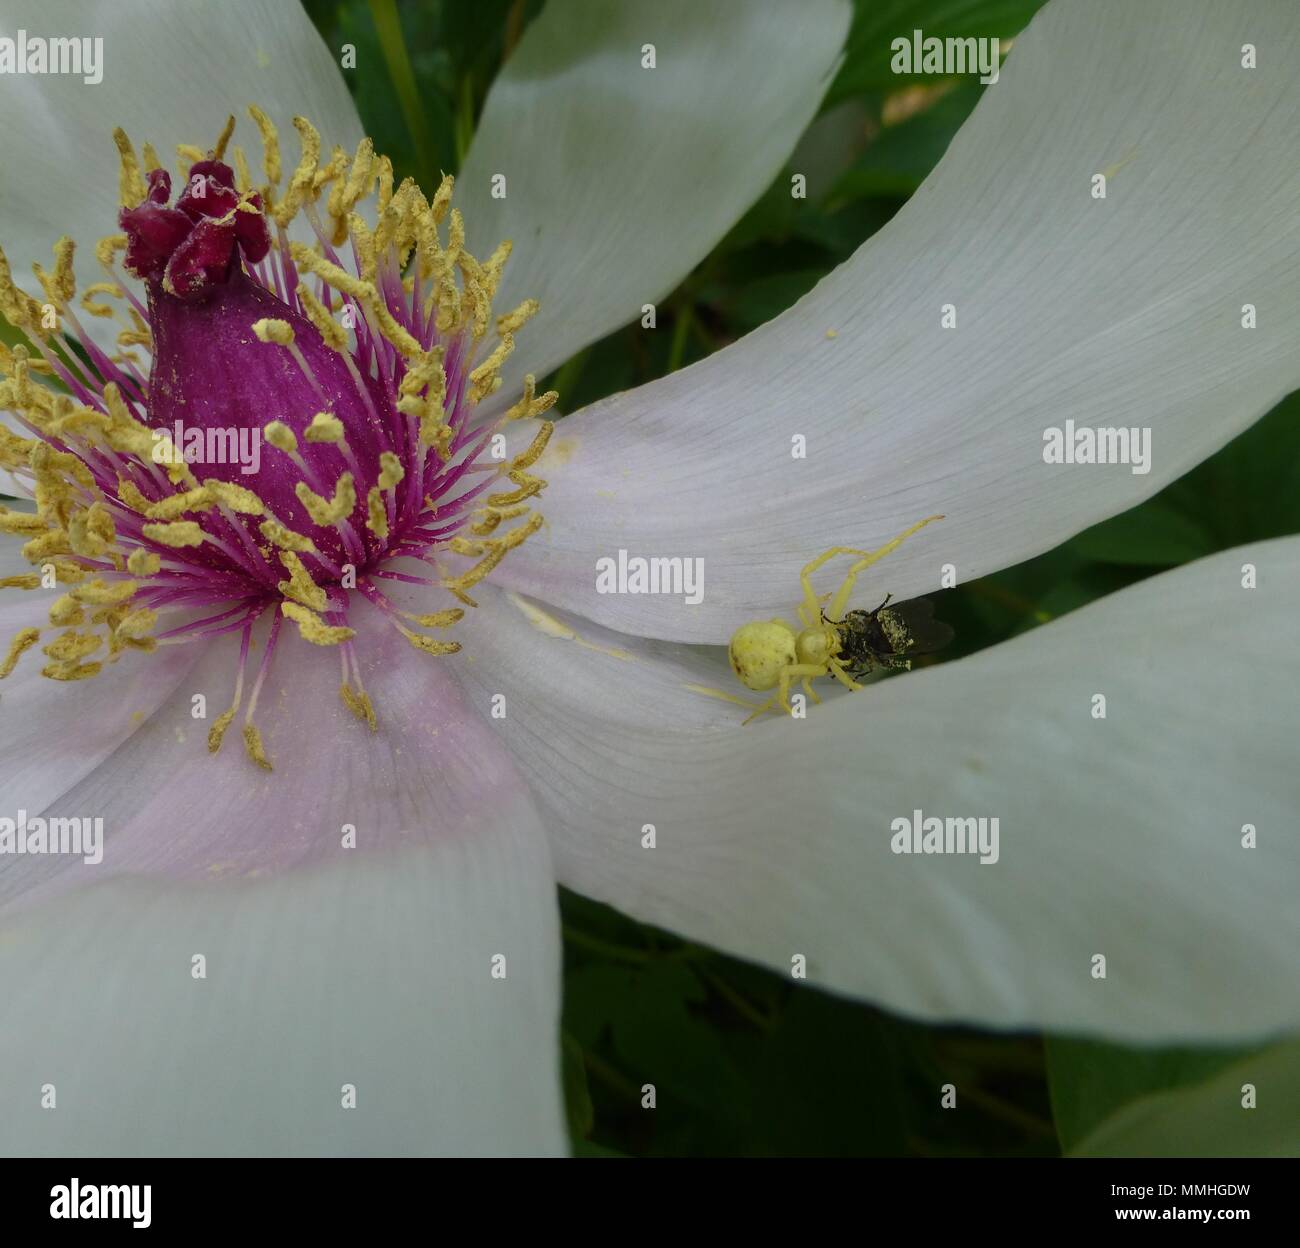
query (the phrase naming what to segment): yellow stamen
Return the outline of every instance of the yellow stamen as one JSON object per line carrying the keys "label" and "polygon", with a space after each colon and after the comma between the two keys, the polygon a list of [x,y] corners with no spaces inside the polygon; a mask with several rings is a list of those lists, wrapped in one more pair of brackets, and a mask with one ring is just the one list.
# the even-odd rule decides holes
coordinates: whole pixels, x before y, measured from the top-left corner
{"label": "yellow stamen", "polygon": [[48,273],[38,264],[33,264],[33,270],[48,301],[60,309],[73,299],[76,287],[73,269],[74,244],[71,238],[63,236],[54,244],[55,267],[53,273]]}
{"label": "yellow stamen", "polygon": [[112,318],[116,313],[112,306],[96,301],[95,296],[102,295],[123,299],[125,292],[117,283],[105,282],[98,282],[90,284],[83,292],[80,302],[82,308],[94,316],[102,318]]}
{"label": "yellow stamen", "polygon": [[405,470],[399,457],[393,453],[385,451],[379,455],[381,469],[378,479],[378,484],[381,489],[388,490],[395,488],[405,477]]}
{"label": "yellow stamen", "polygon": [[355,629],[327,625],[317,614],[296,602],[282,600],[280,607],[283,614],[298,625],[301,636],[307,641],[315,645],[326,646],[336,645],[355,637]]}
{"label": "yellow stamen", "polygon": [[264,318],[257,321],[252,325],[252,329],[257,338],[264,343],[272,343],[286,347],[294,344],[294,331],[287,321],[273,318]]}
{"label": "yellow stamen", "polygon": [[8,677],[12,672],[22,654],[33,646],[39,641],[40,633],[37,628],[26,628],[18,632],[12,639],[5,658],[0,664],[0,680]]}
{"label": "yellow stamen", "polygon": [[167,521],[174,520],[187,513],[213,510],[215,503],[212,493],[205,485],[194,489],[166,497],[148,505],[145,515],[151,519]]}
{"label": "yellow stamen", "polygon": [[279,555],[280,561],[290,574],[290,580],[279,582],[278,587],[281,594],[294,599],[316,612],[324,611],[328,604],[328,598],[324,590],[317,586],[297,554],[291,550],[280,550]]}
{"label": "yellow stamen", "polygon": [[505,420],[511,421],[539,416],[551,408],[558,400],[558,391],[549,391],[539,397],[535,395],[535,378],[531,373],[524,377],[523,398],[506,411]]}
{"label": "yellow stamen", "polygon": [[255,105],[249,105],[248,113],[258,127],[264,151],[263,166],[266,178],[270,187],[278,186],[281,179],[281,168],[279,142],[277,129],[266,114]]}
{"label": "yellow stamen", "polygon": [[203,543],[206,535],[198,523],[191,521],[179,521],[174,523],[152,523],[142,526],[143,535],[149,539],[174,548],[196,547]]}
{"label": "yellow stamen", "polygon": [[215,754],[219,751],[226,731],[233,720],[237,711],[237,705],[220,714],[209,730],[207,742],[209,752]]}
{"label": "yellow stamen", "polygon": [[287,528],[275,520],[266,520],[259,526],[259,530],[266,539],[283,550],[304,553],[315,553],[317,549],[312,539]]}
{"label": "yellow stamen", "polygon": [[259,730],[252,722],[246,722],[243,727],[242,734],[246,752],[250,759],[260,767],[268,772],[273,771],[273,766],[266,754]]}
{"label": "yellow stamen", "polygon": [[323,527],[329,527],[340,522],[350,516],[356,505],[356,495],[352,473],[342,473],[336,484],[333,498],[330,502],[315,494],[303,481],[295,484],[295,493],[315,524]]}
{"label": "yellow stamen", "polygon": [[273,421],[264,426],[263,435],[269,444],[287,454],[295,454],[297,450],[297,441],[294,434],[283,422]]}
{"label": "yellow stamen", "polygon": [[424,614],[416,614],[405,612],[400,612],[403,616],[421,627],[448,627],[454,624],[464,617],[464,610],[459,607],[446,610]]}
{"label": "yellow stamen", "polygon": [[253,491],[234,483],[215,481],[206,482],[206,488],[219,503],[234,512],[256,516],[265,514],[266,507],[261,498]]}
{"label": "yellow stamen", "polygon": [[102,669],[102,662],[96,661],[86,664],[78,664],[72,663],[62,664],[58,663],[45,666],[42,670],[42,675],[48,678],[64,682],[69,682],[89,679],[99,674]]}
{"label": "yellow stamen", "polygon": [[146,183],[140,169],[139,162],[129,138],[120,126],[113,130],[113,138],[120,155],[119,202],[123,208],[135,208],[145,200],[147,193]]}
{"label": "yellow stamen", "polygon": [[48,616],[51,625],[57,627],[71,627],[84,623],[85,613],[81,605],[68,593],[55,600],[49,609]]}
{"label": "yellow stamen", "polygon": [[366,723],[372,732],[377,731],[377,716],[368,694],[364,691],[356,692],[345,682],[340,687],[340,696],[345,705],[358,719]]}
{"label": "yellow stamen", "polygon": [[348,333],[333,317],[305,284],[298,287],[298,296],[303,312],[331,349],[341,353],[348,349]]}
{"label": "yellow stamen", "polygon": [[546,420],[540,426],[529,447],[512,461],[511,468],[516,471],[521,471],[534,465],[544,452],[554,431],[554,423]]}
{"label": "yellow stamen", "polygon": [[71,629],[43,648],[43,652],[49,657],[59,662],[75,663],[97,651],[103,645],[103,638],[93,633],[78,633],[75,629]]}
{"label": "yellow stamen", "polygon": [[458,652],[462,648],[458,642],[442,642],[419,634],[400,625],[397,625],[398,630],[408,641],[415,648],[424,653],[434,656],[439,656]]}
{"label": "yellow stamen", "polygon": [[387,511],[381,490],[377,487],[373,487],[368,491],[367,500],[367,526],[379,539],[383,540],[387,538],[389,534]]}
{"label": "yellow stamen", "polygon": [[319,412],[314,416],[304,432],[304,440],[313,443],[339,443],[343,441],[345,432],[342,421],[331,413]]}
{"label": "yellow stamen", "polygon": [[161,568],[161,560],[159,555],[141,548],[135,548],[127,559],[127,568],[134,576],[146,578],[156,573]]}

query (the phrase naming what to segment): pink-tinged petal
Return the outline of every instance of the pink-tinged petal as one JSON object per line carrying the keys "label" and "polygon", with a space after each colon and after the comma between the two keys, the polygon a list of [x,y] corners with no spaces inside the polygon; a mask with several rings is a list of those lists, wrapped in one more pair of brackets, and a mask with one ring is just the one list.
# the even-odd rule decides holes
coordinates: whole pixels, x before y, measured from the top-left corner
{"label": "pink-tinged petal", "polygon": [[[792,310],[695,366],[566,418],[539,472],[551,481],[544,503],[549,527],[502,567],[499,582],[626,632],[685,641],[723,642],[737,626],[786,604],[801,566],[831,545],[875,547],[929,514],[948,516],[864,578],[855,605],[873,607],[886,590],[903,599],[936,589],[946,563],[963,582],[1026,559],[1153,494],[1242,431],[1300,382],[1300,166],[1293,157],[1300,124],[1300,8],[1286,0],[1234,7],[1215,0],[1099,0],[1086,4],[1050,3],[1017,40],[1005,67],[930,178],[894,219]],[[636,556],[703,558],[706,594],[697,607],[669,595],[598,595],[595,562],[623,549]],[[1150,430],[1148,473],[1127,464],[1046,464],[1044,433],[1074,427]],[[1259,68],[1242,68],[1242,46],[1256,45]],[[1094,174],[1107,174],[1106,199],[1093,198]],[[1244,305],[1254,305],[1257,328],[1243,328]],[[942,327],[950,304],[957,328]]]}
{"label": "pink-tinged petal", "polygon": [[[481,709],[505,692],[506,716],[493,722],[515,754],[544,812],[561,882],[639,918],[789,974],[801,955],[811,981],[921,1018],[1096,1033],[1147,1040],[1240,1041],[1300,1025],[1294,953],[1300,940],[1300,844],[1292,833],[1300,786],[1294,755],[1297,614],[1300,610],[1300,538],[1228,551],[1135,586],[994,649],[837,696],[832,692],[802,720],[772,717],[742,728],[745,710],[699,692],[700,685],[742,693],[718,655],[625,637],[576,619],[525,614],[503,597],[482,606],[474,633],[475,664],[458,669]],[[997,859],[894,852],[895,822],[920,812],[923,818],[999,819]],[[1255,564],[1258,589],[1242,589],[1244,563]],[[1095,694],[1106,695],[1106,718],[1094,718]],[[1105,956],[1105,979],[1094,977],[1096,955]]]}
{"label": "pink-tinged petal", "polygon": [[[0,926],[0,992],[7,1023],[0,1031],[0,1153],[7,1155],[556,1155],[567,1147],[558,1076],[559,938],[554,885],[543,833],[528,805],[502,800],[474,824],[388,855],[354,853],[309,872],[202,887],[143,880],[110,880]],[[252,813],[238,800],[205,788],[206,801],[235,821]],[[177,830],[190,817],[177,779]],[[275,837],[274,808],[256,826],[264,836]],[[325,809],[307,792],[302,813]],[[57,1108],[41,1107],[51,1084]],[[373,813],[361,810],[363,837]]]}
{"label": "pink-tinged petal", "polygon": [[[41,670],[49,661],[36,646],[22,655],[13,671],[0,685],[0,815],[14,816],[19,808],[37,814],[108,760],[151,717],[194,666],[200,652],[195,648],[166,648],[151,656],[127,653],[92,680],[64,684],[42,677]],[[4,591],[0,604],[0,659],[6,654],[11,640],[21,629],[42,629],[41,645],[53,640],[61,630],[48,626],[46,614],[51,603],[68,588],[60,585],[56,590]],[[37,570],[17,555],[20,542],[0,536],[0,577],[30,574]],[[13,860],[0,857],[0,897],[6,896]]]}
{"label": "pink-tinged petal", "polygon": [[[98,817],[104,820],[103,862],[90,865],[64,855],[21,858],[2,864],[0,898],[30,903],[116,873],[184,880],[213,880],[335,864],[371,852],[473,838],[477,827],[526,802],[526,790],[504,749],[465,700],[446,666],[457,659],[420,655],[364,602],[352,614],[357,657],[377,713],[378,731],[373,733],[341,703],[339,654],[305,642],[291,624],[282,629],[254,720],[275,771],[263,772],[247,758],[241,737],[242,712],[229,727],[217,756],[207,750],[208,732],[232,699],[238,655],[237,634],[216,640],[145,722],[100,765],[46,807],[31,798],[21,785],[6,785],[10,805],[48,816]],[[260,627],[245,686],[244,709],[263,649],[264,625]],[[349,827],[355,830],[356,851],[342,844]],[[96,680],[72,687],[91,690]]]}
{"label": "pink-tinged petal", "polygon": [[643,315],[643,306],[667,295],[762,193],[794,147],[832,80],[849,22],[850,8],[839,0],[802,0],[797,6],[764,0],[721,6],[688,0],[658,0],[653,4],[612,4],[599,0],[570,0],[544,8],[494,81],[456,188],[474,252],[486,256],[504,238],[515,244],[496,305],[502,312],[531,297],[542,305],[506,369],[501,401],[511,401],[525,372],[540,376],[588,343]]}

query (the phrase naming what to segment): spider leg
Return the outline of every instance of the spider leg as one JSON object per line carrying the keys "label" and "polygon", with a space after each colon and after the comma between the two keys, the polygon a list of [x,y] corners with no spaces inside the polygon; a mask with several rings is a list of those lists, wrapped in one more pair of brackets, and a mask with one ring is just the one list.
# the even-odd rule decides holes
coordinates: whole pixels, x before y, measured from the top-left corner
{"label": "spider leg", "polygon": [[778,690],[778,700],[787,713],[793,715],[793,711],[789,699],[789,690],[792,682],[799,679],[807,679],[826,675],[828,670],[825,664],[790,664],[782,669],[779,679]]}
{"label": "spider leg", "polygon": [[856,548],[838,546],[830,549],[808,563],[802,570],[800,576],[804,597],[801,615],[810,627],[821,615],[821,600],[816,594],[811,583],[811,575],[832,558],[842,554],[851,554],[868,557],[872,552]]}
{"label": "spider leg", "polygon": [[836,660],[832,659],[829,664],[829,675],[851,691],[863,690],[866,686],[858,682],[848,675],[847,671],[843,664]]}
{"label": "spider leg", "polygon": [[721,689],[693,684],[689,684],[685,687],[696,693],[726,701],[744,707],[753,711],[757,714],[768,709],[774,700],[770,698],[766,703],[758,704]]}
{"label": "spider leg", "polygon": [[875,551],[861,552],[865,557],[850,567],[841,586],[836,592],[827,613],[831,619],[841,619],[858,575],[901,545],[907,538],[932,522],[944,518],[938,514],[922,520]]}

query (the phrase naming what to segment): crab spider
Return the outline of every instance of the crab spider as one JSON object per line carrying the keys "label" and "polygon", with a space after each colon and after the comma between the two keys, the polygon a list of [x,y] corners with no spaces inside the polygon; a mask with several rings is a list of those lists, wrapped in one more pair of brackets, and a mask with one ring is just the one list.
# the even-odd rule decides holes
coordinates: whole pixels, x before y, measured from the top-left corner
{"label": "crab spider", "polygon": [[[827,675],[852,691],[865,687],[850,675],[842,658],[844,612],[859,575],[928,524],[944,517],[936,514],[921,521],[875,551],[839,546],[829,549],[805,565],[800,575],[804,598],[797,608],[801,629],[780,618],[744,624],[732,634],[728,650],[731,666],[744,687],[757,692],[776,690],[765,703],[756,704],[720,691],[708,691],[753,710],[745,723],[779,706],[792,715],[790,688],[797,681],[812,702],[821,702],[810,682]],[[843,555],[858,555],[825,610],[811,583],[811,576],[833,558]]]}

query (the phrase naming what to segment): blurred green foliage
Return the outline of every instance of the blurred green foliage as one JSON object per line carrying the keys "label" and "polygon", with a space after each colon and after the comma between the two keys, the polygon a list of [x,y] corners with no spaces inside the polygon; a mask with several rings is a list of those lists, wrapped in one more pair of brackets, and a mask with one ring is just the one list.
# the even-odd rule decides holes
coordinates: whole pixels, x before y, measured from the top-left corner
{"label": "blurred green foliage", "polygon": [[[579,1154],[1052,1155],[1071,1150],[1117,1114],[1152,1094],[1185,1091],[1194,1113],[1197,1092],[1241,1052],[1129,1049],[1078,1038],[996,1034],[920,1024],[802,986],[650,928],[567,891],[561,899],[565,938],[564,1085],[575,1149]],[[910,84],[889,71],[889,40],[905,33],[1012,38],[1040,6],[1042,0],[858,0],[845,59],[797,159],[809,176],[809,198],[792,200],[786,171],[660,309],[662,334],[624,328],[581,352],[551,379],[568,411],[698,360],[783,311],[890,219],[933,167],[985,89],[973,81]],[[1226,547],[1300,530],[1300,396],[1293,396],[1223,451],[1151,500],[1032,561],[942,595],[940,612],[958,631],[949,658],[987,647],[1153,573]],[[309,0],[306,6],[332,48],[351,41],[365,70],[348,76],[367,129],[404,176],[457,170],[495,73],[541,0]],[[959,1086],[961,1113],[940,1109],[940,1086]],[[644,1082],[657,1085],[656,1112],[640,1109]],[[911,85],[906,109],[889,107]]]}

